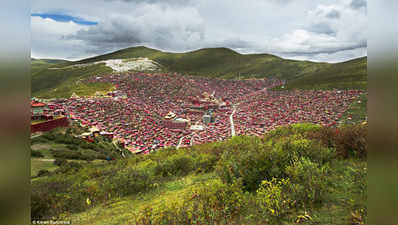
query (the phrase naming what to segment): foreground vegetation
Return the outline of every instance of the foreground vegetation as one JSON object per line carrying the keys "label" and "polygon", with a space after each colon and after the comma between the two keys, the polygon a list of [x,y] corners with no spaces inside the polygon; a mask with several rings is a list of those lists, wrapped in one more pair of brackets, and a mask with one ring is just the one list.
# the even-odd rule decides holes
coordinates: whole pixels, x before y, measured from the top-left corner
{"label": "foreground vegetation", "polygon": [[273,55],[265,54],[240,54],[230,49],[224,48],[216,48],[202,49],[190,52],[182,53],[170,53],[144,47],[133,47],[107,54],[75,62],[67,62],[51,65],[47,63],[45,67],[41,67],[32,71],[32,91],[34,96],[41,97],[69,97],[74,91],[79,95],[91,95],[98,91],[104,91],[111,88],[110,84],[106,84],[102,86],[85,86],[81,81],[88,76],[105,74],[113,71],[104,64],[94,64],[87,66],[79,67],[80,64],[93,63],[103,60],[114,59],[124,59],[141,57],[145,57],[155,61],[161,65],[164,72],[178,72],[184,74],[231,79],[242,79],[272,77],[288,80],[288,88],[315,89],[313,88],[324,89],[337,88],[341,89],[354,88],[366,89],[367,85],[367,58],[361,58],[342,63],[333,64],[304,61],[287,60]]}
{"label": "foreground vegetation", "polygon": [[310,124],[297,124],[276,129],[262,137],[239,136],[227,141],[194,146],[177,150],[173,148],[163,149],[153,154],[133,156],[129,158],[106,162],[102,164],[87,164],[71,170],[60,171],[45,178],[32,181],[32,219],[59,218],[70,220],[77,224],[298,224],[365,224],[367,220],[366,198],[367,152],[367,127],[363,125],[354,125],[338,128],[325,128]]}
{"label": "foreground vegetation", "polygon": [[122,158],[121,153],[122,151],[126,155],[130,155],[130,152],[124,149],[117,148],[111,141],[98,136],[93,143],[86,142],[80,138],[75,137],[72,131],[75,128],[60,128],[46,133],[31,140],[31,177],[34,178],[46,176],[50,176],[66,170],[70,170],[74,167],[80,167],[88,163],[99,164],[105,160],[113,160]]}

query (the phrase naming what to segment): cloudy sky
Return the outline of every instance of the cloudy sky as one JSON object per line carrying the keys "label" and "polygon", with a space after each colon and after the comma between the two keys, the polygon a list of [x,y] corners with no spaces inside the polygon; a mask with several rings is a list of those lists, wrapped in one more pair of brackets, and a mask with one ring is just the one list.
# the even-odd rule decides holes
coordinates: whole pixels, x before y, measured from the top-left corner
{"label": "cloudy sky", "polygon": [[331,62],[339,62],[367,55],[367,0],[361,0],[198,0],[70,0],[66,1],[56,0],[34,0],[31,4],[32,8],[31,21],[31,55],[36,58],[59,58],[73,60],[106,53],[131,46],[145,46],[172,52],[183,52],[206,47],[227,47],[242,53],[271,53],[285,58]]}

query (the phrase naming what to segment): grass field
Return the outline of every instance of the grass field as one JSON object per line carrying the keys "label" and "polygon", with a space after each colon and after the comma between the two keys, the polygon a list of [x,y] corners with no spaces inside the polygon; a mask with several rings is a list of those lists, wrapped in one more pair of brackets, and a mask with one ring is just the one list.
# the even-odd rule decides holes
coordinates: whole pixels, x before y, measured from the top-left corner
{"label": "grass field", "polygon": [[54,165],[52,160],[45,159],[39,158],[31,158],[31,176],[37,176],[37,175],[40,170],[44,170],[53,171],[59,166]]}

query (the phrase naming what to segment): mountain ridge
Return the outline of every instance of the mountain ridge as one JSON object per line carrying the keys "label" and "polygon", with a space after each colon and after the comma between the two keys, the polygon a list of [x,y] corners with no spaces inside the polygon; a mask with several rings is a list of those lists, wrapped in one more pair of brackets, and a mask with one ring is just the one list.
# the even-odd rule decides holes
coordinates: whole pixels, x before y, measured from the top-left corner
{"label": "mountain ridge", "polygon": [[[241,54],[229,48],[204,48],[188,52],[178,53],[167,52],[142,46],[137,46],[118,50],[110,53],[76,61],[62,61],[59,63],[46,63],[40,66],[32,72],[32,88],[33,94],[39,96],[43,95],[62,96],[67,96],[79,89],[73,85],[77,81],[94,74],[99,75],[107,73],[112,73],[112,70],[103,63],[94,63],[107,60],[114,59],[147,58],[161,65],[162,72],[176,72],[189,75],[228,79],[269,78],[276,78],[289,81],[287,88],[312,89],[325,89],[336,88],[341,89],[354,88],[367,89],[367,57],[362,57],[339,63],[331,63],[304,61],[286,59],[273,55],[264,53],[256,54]],[[61,94],[58,90],[59,87],[63,90]],[[83,63],[85,67],[80,67]]]}

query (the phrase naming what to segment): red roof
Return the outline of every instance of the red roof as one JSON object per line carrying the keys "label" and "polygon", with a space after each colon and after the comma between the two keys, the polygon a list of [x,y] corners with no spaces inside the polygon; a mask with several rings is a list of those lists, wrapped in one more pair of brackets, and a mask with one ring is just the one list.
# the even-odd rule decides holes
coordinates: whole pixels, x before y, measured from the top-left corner
{"label": "red roof", "polygon": [[33,102],[32,100],[31,105],[31,107],[44,107],[46,104],[39,102]]}

